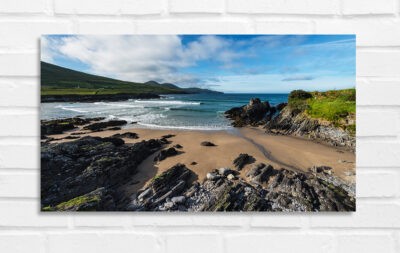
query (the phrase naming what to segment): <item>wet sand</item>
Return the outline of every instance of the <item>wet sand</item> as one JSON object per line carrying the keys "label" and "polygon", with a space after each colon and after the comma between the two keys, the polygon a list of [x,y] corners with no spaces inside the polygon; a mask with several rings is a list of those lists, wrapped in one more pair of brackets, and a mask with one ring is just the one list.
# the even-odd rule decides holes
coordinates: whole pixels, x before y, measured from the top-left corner
{"label": "wet sand", "polygon": [[[78,136],[82,137],[88,135],[93,136],[108,137],[118,133],[133,132],[139,134],[139,139],[133,139],[123,138],[126,143],[134,143],[150,139],[157,139],[164,135],[171,134],[176,135],[168,140],[172,142],[166,146],[171,147],[177,144],[184,146],[179,154],[157,163],[152,161],[158,152],[147,158],[139,167],[126,189],[129,193],[133,193],[142,188],[154,177],[178,163],[182,163],[195,172],[198,176],[197,180],[201,181],[205,178],[207,173],[217,168],[226,167],[233,168],[233,160],[241,153],[247,153],[256,159],[255,163],[262,163],[270,164],[276,168],[284,168],[308,172],[309,168],[315,165],[321,165],[330,166],[334,175],[348,182],[354,182],[356,176],[348,176],[349,172],[355,175],[355,154],[345,150],[298,137],[288,136],[280,136],[265,134],[263,130],[259,128],[246,127],[229,131],[168,130],[133,128],[127,129],[86,133]],[[64,138],[72,133],[82,131],[78,130],[59,135],[52,135],[53,138]],[[199,144],[204,141],[209,141],[217,145],[214,147],[206,147]],[[253,164],[245,165],[241,173],[242,178]],[[63,139],[56,142],[72,141],[68,139]],[[190,165],[193,161],[196,165]]]}

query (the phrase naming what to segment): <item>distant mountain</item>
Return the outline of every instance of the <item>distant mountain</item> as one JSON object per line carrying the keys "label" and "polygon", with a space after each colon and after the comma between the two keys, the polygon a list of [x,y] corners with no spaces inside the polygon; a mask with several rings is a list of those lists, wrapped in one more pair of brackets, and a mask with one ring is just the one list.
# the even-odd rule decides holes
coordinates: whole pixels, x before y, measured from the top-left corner
{"label": "distant mountain", "polygon": [[63,96],[83,96],[90,97],[90,100],[95,98],[95,96],[101,95],[102,99],[108,96],[118,95],[125,98],[128,95],[136,96],[140,94],[153,94],[157,95],[164,94],[186,94],[197,93],[214,92],[210,90],[193,88],[187,89],[179,87],[173,84],[167,83],[161,84],[155,81],[149,81],[145,83],[131,82],[114,79],[73,70],[45,62],[41,62],[41,92],[42,98],[51,97],[52,101],[59,99]]}
{"label": "distant mountain", "polygon": [[221,92],[215,91],[203,88],[192,87],[188,88],[181,88],[176,85],[169,83],[159,83],[155,81],[149,81],[144,84],[157,85],[159,85],[166,88],[177,89],[185,91],[185,93],[193,94],[204,93],[215,93],[213,94],[219,93],[223,93]]}

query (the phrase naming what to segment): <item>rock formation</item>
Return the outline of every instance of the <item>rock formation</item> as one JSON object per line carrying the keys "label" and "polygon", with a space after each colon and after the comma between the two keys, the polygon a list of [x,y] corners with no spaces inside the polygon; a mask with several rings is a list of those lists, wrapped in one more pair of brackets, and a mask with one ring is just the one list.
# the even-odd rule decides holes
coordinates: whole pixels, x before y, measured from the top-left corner
{"label": "rock formation", "polygon": [[153,139],[133,144],[124,144],[123,139],[108,137],[110,138],[91,137],[87,136],[78,140],[57,144],[42,144],[41,151],[41,199],[42,207],[55,208],[62,203],[81,196],[84,200],[88,196],[84,196],[100,188],[104,188],[98,197],[102,200],[102,196],[110,196],[114,199],[106,203],[114,203],[117,207],[103,206],[105,208],[118,209],[118,205],[124,202],[120,195],[116,193],[118,187],[128,180],[130,176],[134,174],[138,165],[151,154],[161,149],[164,143],[162,141]]}
{"label": "rock formation", "polygon": [[189,179],[194,178],[194,173],[182,164],[177,164],[154,179],[149,186],[133,196],[131,203],[127,206],[127,210],[140,211],[355,211],[355,205],[354,192],[346,190],[338,180],[330,180],[331,176],[323,171],[311,174],[283,169],[276,170],[271,165],[259,164],[247,173],[246,180],[233,175],[234,171],[224,167],[211,173],[203,183],[193,182]]}

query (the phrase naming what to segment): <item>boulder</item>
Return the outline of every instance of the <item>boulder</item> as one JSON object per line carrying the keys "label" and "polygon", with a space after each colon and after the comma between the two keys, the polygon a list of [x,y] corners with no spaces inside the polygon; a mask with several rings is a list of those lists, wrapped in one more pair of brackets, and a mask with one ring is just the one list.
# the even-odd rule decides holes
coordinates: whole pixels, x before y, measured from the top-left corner
{"label": "boulder", "polygon": [[103,122],[99,122],[93,123],[83,127],[84,130],[88,130],[95,131],[103,130],[108,127],[112,127],[126,125],[127,123],[127,121],[123,120],[111,120],[109,121]]}
{"label": "boulder", "polygon": [[208,147],[213,146],[217,146],[213,143],[208,141],[204,141],[199,144],[202,146],[206,146]]}
{"label": "boulder", "polygon": [[246,165],[254,162],[255,160],[253,156],[243,153],[245,154],[240,154],[233,162],[235,166],[239,171]]}
{"label": "boulder", "polygon": [[124,132],[126,133],[119,134],[115,134],[111,137],[121,138],[136,139],[140,138],[139,137],[137,133],[129,132]]}
{"label": "boulder", "polygon": [[174,148],[172,147],[161,151],[154,159],[154,161],[160,161],[164,160],[168,157],[174,156],[178,154],[178,151]]}
{"label": "boulder", "polygon": [[249,103],[250,104],[240,107],[235,107],[225,112],[226,117],[232,120],[232,126],[237,127],[242,127],[247,125],[256,126],[263,124],[267,121],[271,119],[271,118],[275,113],[277,111],[275,107],[270,106],[268,101],[263,102],[258,98],[252,98]]}

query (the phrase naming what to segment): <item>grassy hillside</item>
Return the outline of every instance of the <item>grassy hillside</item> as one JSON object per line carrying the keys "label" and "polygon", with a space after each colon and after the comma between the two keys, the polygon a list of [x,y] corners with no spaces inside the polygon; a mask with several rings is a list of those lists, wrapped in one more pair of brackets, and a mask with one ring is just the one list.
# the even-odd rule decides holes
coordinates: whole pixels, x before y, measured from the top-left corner
{"label": "grassy hillside", "polygon": [[[124,94],[138,94],[143,93],[166,94],[199,93],[193,91],[180,88],[172,84],[160,84],[154,81],[150,81],[145,83],[139,83],[123,81],[114,79],[85,73],[43,62],[41,62],[41,96],[52,95],[101,95]],[[201,90],[204,92],[213,92],[208,90]]]}
{"label": "grassy hillside", "polygon": [[313,118],[325,120],[332,122],[336,125],[344,128],[353,133],[355,130],[356,95],[356,89],[332,90],[324,92],[307,92],[300,90],[292,91],[289,96],[288,104],[293,108],[303,111],[308,115]]}

